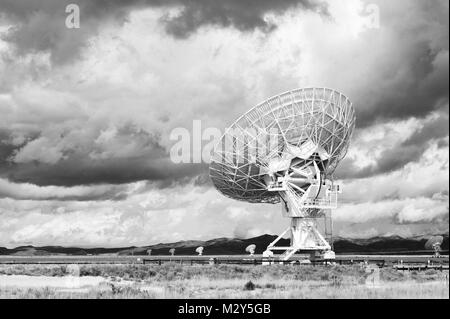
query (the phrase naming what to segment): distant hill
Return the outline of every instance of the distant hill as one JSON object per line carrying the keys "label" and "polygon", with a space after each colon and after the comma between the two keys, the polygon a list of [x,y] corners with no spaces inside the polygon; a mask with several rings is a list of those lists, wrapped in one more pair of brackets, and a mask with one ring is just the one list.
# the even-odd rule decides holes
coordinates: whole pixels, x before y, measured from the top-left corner
{"label": "distant hill", "polygon": [[[335,251],[339,253],[357,253],[361,252],[374,254],[375,253],[379,254],[388,253],[400,253],[404,254],[426,252],[424,247],[426,242],[431,236],[419,236],[408,238],[404,238],[397,236],[390,236],[388,237],[377,237],[366,239],[353,239],[335,238],[334,245]],[[448,251],[449,247],[449,238],[448,234],[443,234],[444,240],[440,248],[444,251]]]}
{"label": "distant hill", "polygon": [[[218,255],[225,254],[230,255],[239,254],[243,254],[246,247],[251,244],[256,244],[256,254],[262,253],[265,249],[276,237],[271,235],[264,235],[247,239],[220,238],[204,241],[183,241],[172,243],[162,243],[154,245],[139,247],[132,246],[128,247],[112,248],[82,248],[72,247],[50,246],[37,247],[31,246],[22,246],[11,249],[0,247],[0,255],[36,256],[41,255],[102,255],[106,254],[123,255],[138,255],[147,254],[147,250],[151,249],[151,255],[168,255],[171,248],[176,248],[176,255],[190,255],[195,254],[196,247],[203,246],[204,250],[203,255]],[[408,238],[404,238],[397,236],[392,236],[388,237],[375,237],[367,239],[334,238],[334,249],[336,253],[349,253],[384,254],[396,253],[409,254],[425,253],[424,247],[425,243],[430,236],[419,236]],[[449,238],[448,234],[443,234],[444,240],[441,250],[448,251],[449,247]],[[277,245],[289,245],[289,239],[281,239]]]}

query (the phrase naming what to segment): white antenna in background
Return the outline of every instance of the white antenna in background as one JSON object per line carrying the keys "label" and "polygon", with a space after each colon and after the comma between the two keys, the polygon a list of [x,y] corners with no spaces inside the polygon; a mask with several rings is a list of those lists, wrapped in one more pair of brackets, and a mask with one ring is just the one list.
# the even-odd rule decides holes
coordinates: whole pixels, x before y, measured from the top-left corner
{"label": "white antenna in background", "polygon": [[443,242],[444,238],[441,236],[432,236],[432,237],[428,239],[428,240],[425,244],[425,249],[434,251],[434,257],[435,257],[439,258],[440,256],[441,246]]}
{"label": "white antenna in background", "polygon": [[253,256],[255,252],[256,248],[256,245],[254,244],[250,244],[252,245],[247,246],[245,250],[246,252],[250,254],[250,256]]}
{"label": "white antenna in background", "polygon": [[205,247],[200,247],[202,246],[198,247],[197,247],[195,251],[196,252],[197,252],[199,256],[202,256],[204,248]]}

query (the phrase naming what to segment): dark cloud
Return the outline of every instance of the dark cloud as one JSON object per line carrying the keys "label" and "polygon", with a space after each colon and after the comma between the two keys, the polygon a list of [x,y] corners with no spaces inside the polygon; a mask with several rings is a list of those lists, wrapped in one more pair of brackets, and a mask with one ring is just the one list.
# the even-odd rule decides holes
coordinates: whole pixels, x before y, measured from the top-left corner
{"label": "dark cloud", "polygon": [[99,184],[107,183],[110,184],[118,184],[127,183],[144,180],[161,181],[168,181],[167,186],[174,181],[183,180],[190,175],[192,177],[207,170],[205,165],[197,164],[173,164],[169,158],[158,159],[138,158],[109,159],[101,160],[89,160],[85,158],[75,157],[61,161],[54,165],[39,163],[35,163],[17,164],[0,174],[12,181],[22,183],[31,183],[42,186],[48,185],[67,186]]}
{"label": "dark cloud", "polygon": [[183,8],[180,14],[174,18],[168,16],[161,18],[166,24],[166,31],[174,36],[178,38],[185,38],[192,34],[199,28],[206,25],[213,25],[223,27],[234,27],[239,30],[244,31],[250,31],[258,29],[264,32],[269,32],[276,28],[276,24],[270,23],[265,20],[265,14],[270,13],[281,13],[289,8],[298,7],[317,12],[321,14],[327,14],[327,8],[325,4],[317,1],[307,0],[283,0],[279,1],[263,0],[231,0],[227,1],[213,0],[193,0],[189,1],[181,1]]}
{"label": "dark cloud", "polygon": [[[398,83],[394,86],[386,88],[383,92],[376,92],[375,95],[361,99],[358,98],[354,101],[355,105],[363,105],[368,103],[364,109],[357,107],[357,127],[363,128],[388,119],[403,119],[411,117],[423,117],[447,104],[449,100],[449,79],[448,54],[445,61],[441,61],[439,66],[434,65],[434,60],[437,56],[437,53],[431,53],[428,48],[419,48],[417,50],[417,55],[412,58],[408,64],[412,73],[402,82]],[[370,89],[368,89],[367,96],[371,95]],[[416,67],[422,63],[422,68]]]}
{"label": "dark cloud", "polygon": [[[426,150],[430,140],[438,141],[440,147],[444,147],[448,143],[443,138],[449,135],[448,123],[449,83],[449,64],[448,55],[449,49],[448,32],[449,28],[448,11],[448,1],[437,1],[432,4],[416,0],[401,1],[395,4],[389,1],[379,0],[375,2],[380,8],[381,28],[372,33],[374,43],[369,46],[369,50],[377,50],[377,46],[385,46],[384,54],[379,56],[377,61],[366,60],[371,66],[369,74],[361,80],[362,88],[358,82],[352,83],[356,90],[351,95],[356,110],[358,130],[362,132],[367,128],[387,122],[393,122],[413,118],[424,120],[424,127],[419,129],[403,143],[385,151],[377,158],[377,164],[359,169],[350,157],[345,158],[335,173],[339,178],[365,178],[398,170],[409,163],[418,161]],[[439,116],[436,118],[424,119],[432,113]]]}
{"label": "dark cloud", "polygon": [[[280,13],[290,8],[298,6],[306,10],[311,10],[323,14],[327,12],[326,6],[322,3],[314,0],[283,0],[279,1],[261,0],[231,0],[227,1],[211,0],[190,0],[186,1],[178,0],[82,0],[75,1],[67,0],[36,0],[32,1],[22,0],[2,0],[0,4],[0,16],[14,24],[3,39],[15,44],[18,54],[41,51],[50,52],[52,61],[57,64],[69,62],[76,58],[86,45],[89,38],[97,33],[101,25],[108,23],[124,24],[131,10],[148,7],[157,8],[181,7],[180,15],[174,16],[164,15],[161,20],[168,34],[178,38],[186,38],[202,26],[213,25],[223,27],[234,27],[242,31],[249,31],[257,29],[267,33],[277,26],[264,21],[265,13]],[[77,3],[80,8],[80,29],[69,29],[65,27],[65,20],[67,16],[65,9],[69,3]]]}
{"label": "dark cloud", "polygon": [[51,201],[87,201],[110,200],[119,201],[127,198],[127,187],[124,185],[102,185],[98,187],[92,186],[85,186],[77,188],[59,188],[54,186],[40,187],[28,184],[16,184],[4,180],[0,180],[0,198],[11,198],[17,200],[28,200]]}
{"label": "dark cloud", "polygon": [[418,0],[407,0],[394,3],[385,0],[367,1],[378,5],[380,10],[380,28],[367,33],[364,41],[370,41],[366,50],[377,52],[382,47],[381,54],[371,57],[378,59],[374,62],[368,58],[366,63],[372,66],[369,74],[365,74],[360,80],[364,87],[359,87],[360,83],[351,83],[356,89],[352,96],[352,101],[356,107],[357,119],[357,127],[363,128],[378,122],[383,122],[387,119],[403,119],[411,117],[422,117],[448,104],[449,98],[449,41],[448,37],[449,23],[448,15],[449,1],[440,1],[426,2]]}
{"label": "dark cloud", "polygon": [[[204,26],[233,27],[241,31],[251,31],[257,29],[268,33],[277,26],[265,20],[266,13],[281,13],[291,8],[297,7],[327,15],[327,6],[319,0],[283,0],[279,1],[261,0],[184,0],[100,0],[96,1],[84,0],[75,1],[80,6],[82,27],[78,29],[68,29],[64,27],[66,5],[74,1],[64,0],[5,0],[0,2],[0,13],[14,25],[4,38],[14,44],[19,55],[39,51],[50,52],[52,63],[59,64],[70,62],[77,58],[86,46],[90,37],[96,34],[104,23],[124,24],[131,10],[143,8],[181,8],[178,15],[163,15],[160,20],[168,34],[178,38],[186,38]],[[365,87],[359,87],[357,82],[352,84],[355,88],[355,92],[351,92],[351,98],[356,107],[357,117],[357,126],[362,128],[387,119],[403,119],[412,116],[424,116],[448,102],[449,71],[448,62],[448,1],[435,1],[431,4],[420,0],[409,0],[403,5],[393,6],[389,1],[379,0],[374,2],[380,6],[382,29],[376,31],[378,35],[366,50],[376,50],[375,45],[391,47],[386,56],[378,56],[371,74],[361,81]],[[377,75],[370,81],[372,74]],[[373,37],[369,34],[365,37]]]}
{"label": "dark cloud", "polygon": [[443,138],[449,135],[449,118],[447,113],[440,112],[437,117],[425,122],[424,126],[416,131],[406,140],[393,148],[384,150],[377,160],[376,164],[362,168],[358,168],[355,164],[353,160],[349,158],[345,158],[336,171],[335,175],[340,178],[346,179],[359,178],[365,178],[381,174],[392,172],[401,168],[409,163],[418,161],[429,146],[429,142],[433,140],[441,142]]}
{"label": "dark cloud", "polygon": [[91,19],[89,15],[84,16],[83,11],[81,13],[82,19],[82,27],[78,29],[69,29],[65,27],[65,20],[67,16],[65,9],[71,1],[44,0],[32,1],[21,0],[17,1],[11,0],[0,1],[0,16],[13,26],[8,31],[3,37],[3,39],[15,45],[16,50],[16,54],[23,55],[28,53],[41,52],[49,52],[53,63],[58,64],[69,62],[78,56],[80,52],[86,45],[86,40],[91,36],[96,34],[102,21],[100,20]]}
{"label": "dark cloud", "polygon": [[409,163],[418,161],[423,153],[427,148],[425,144],[420,145],[401,145],[394,148],[383,151],[378,159],[376,164],[365,167],[361,169],[357,167],[352,159],[344,159],[342,163],[338,167],[335,174],[338,178],[347,179],[372,177],[380,174],[389,173],[399,169]]}
{"label": "dark cloud", "polygon": [[[122,184],[145,180],[160,182],[159,187],[167,187],[176,182],[187,183],[194,177],[201,174],[194,183],[205,184],[205,174],[208,164],[176,164],[172,162],[166,149],[160,145],[160,138],[134,126],[127,124],[117,129],[112,136],[105,138],[100,134],[94,142],[90,136],[83,140],[70,141],[70,136],[59,135],[57,140],[51,140],[46,144],[39,144],[26,150],[32,143],[40,140],[42,136],[23,144],[13,146],[11,134],[4,130],[2,132],[3,139],[0,138],[0,176],[16,183],[30,183],[40,186],[68,186],[102,184]],[[59,143],[62,139],[64,147],[55,152],[55,156],[51,161],[45,162],[48,152],[41,153],[42,147],[49,148]]]}
{"label": "dark cloud", "polygon": [[0,129],[0,167],[4,167],[10,163],[6,160],[15,153],[14,152],[17,148],[17,146],[10,144],[9,139],[10,136],[6,130],[4,130]]}
{"label": "dark cloud", "polygon": [[439,117],[427,123],[421,129],[417,131],[411,136],[403,143],[404,146],[421,145],[427,142],[432,139],[441,138],[449,135],[449,119],[448,114],[442,113],[437,114]]}
{"label": "dark cloud", "polygon": [[449,141],[447,140],[440,140],[438,143],[438,147],[440,148],[444,148],[449,147]]}
{"label": "dark cloud", "polygon": [[[310,11],[325,13],[327,8],[318,1],[302,0],[271,1],[267,0],[224,1],[198,0],[183,1],[177,0],[160,1],[154,0],[123,0],[75,1],[80,5],[82,29],[71,30],[64,27],[65,6],[74,1],[40,0],[5,0],[0,2],[0,12],[15,25],[5,38],[16,45],[19,52],[49,51],[54,63],[64,63],[76,58],[90,36],[94,35],[104,22],[125,23],[130,10],[147,7],[159,8],[180,7],[180,15],[160,17],[167,32],[176,37],[185,38],[202,26],[213,25],[223,27],[233,27],[242,31],[260,30],[267,33],[275,27],[264,19],[265,13],[278,13],[297,6]],[[447,1],[437,1],[432,5],[419,1],[411,0],[409,9],[421,18],[397,21],[404,7],[400,5],[392,11],[387,1],[379,1],[382,15],[382,30],[378,30],[381,38],[388,38],[386,55],[376,62],[371,72],[386,80],[372,83],[352,83],[357,89],[351,96],[357,110],[357,124],[361,129],[387,119],[401,119],[424,116],[448,103],[448,19],[446,15]],[[59,145],[56,138],[43,136],[48,142],[36,136],[25,152],[10,161],[23,146],[0,142],[0,175],[16,182],[30,182],[40,185],[56,185],[65,186],[107,183],[117,184],[143,180],[156,180],[165,183],[204,174],[208,165],[175,165],[169,160],[167,152],[153,137],[124,130],[116,138],[112,153],[97,147],[93,141],[98,135],[88,136],[83,140],[68,141],[69,147],[58,150],[44,162],[34,158],[39,150]],[[362,178],[393,171],[413,161],[417,161],[426,149],[427,141],[448,135],[448,115],[421,129],[398,147],[384,151],[374,166],[357,169],[349,159],[345,159],[336,172],[336,176],[346,178]],[[137,142],[138,147],[121,156],[116,155],[132,141]],[[228,113],[228,107],[212,108],[208,105],[209,110],[214,110],[213,118],[222,112]],[[195,182],[199,185],[207,184],[210,179],[199,177]],[[226,104],[240,104],[242,99],[230,99]],[[39,120],[35,120],[37,126],[46,126]],[[208,112],[201,108],[200,114]],[[390,58],[397,55],[401,58]]]}

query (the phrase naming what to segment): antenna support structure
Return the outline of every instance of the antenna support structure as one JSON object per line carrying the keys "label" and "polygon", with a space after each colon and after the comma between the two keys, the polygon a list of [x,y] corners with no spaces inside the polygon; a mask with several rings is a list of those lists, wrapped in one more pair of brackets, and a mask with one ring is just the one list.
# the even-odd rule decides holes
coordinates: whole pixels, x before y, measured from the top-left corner
{"label": "antenna support structure", "polygon": [[[337,203],[338,193],[342,193],[340,185],[334,183],[332,179],[325,179],[320,171],[316,162],[312,160],[285,171],[283,175],[276,177],[275,181],[269,183],[268,188],[269,191],[279,192],[282,201],[282,213],[284,217],[290,218],[290,226],[284,231],[272,242],[269,245],[264,253],[265,256],[272,256],[274,251],[281,251],[280,259],[284,261],[289,260],[297,251],[308,251],[312,259],[318,255],[325,259],[335,259],[335,254],[332,245],[332,210],[337,209]],[[290,246],[275,246],[286,234],[290,234]],[[321,221],[324,229],[324,235],[319,231],[318,226]],[[310,186],[304,190],[305,186],[301,187],[306,181]]]}

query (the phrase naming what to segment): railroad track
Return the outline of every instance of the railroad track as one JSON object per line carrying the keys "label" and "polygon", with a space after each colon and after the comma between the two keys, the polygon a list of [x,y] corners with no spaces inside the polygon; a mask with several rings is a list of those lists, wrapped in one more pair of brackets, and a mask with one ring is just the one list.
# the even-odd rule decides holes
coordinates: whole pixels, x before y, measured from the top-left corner
{"label": "railroad track", "polygon": [[340,264],[358,264],[363,263],[372,264],[376,264],[381,267],[386,266],[393,266],[400,270],[418,270],[431,269],[448,270],[449,260],[448,255],[438,258],[428,255],[336,255],[336,260],[328,260],[318,259],[310,261],[306,260],[304,255],[297,255],[292,257],[290,261],[282,262],[275,258],[267,258],[260,255],[248,256],[250,255],[215,255],[193,256],[191,255],[177,256],[83,256],[0,256],[0,264],[155,264],[159,265],[170,262],[186,265],[203,264],[239,264],[243,265],[278,264],[282,263],[285,264],[308,265],[315,266],[333,263]]}

